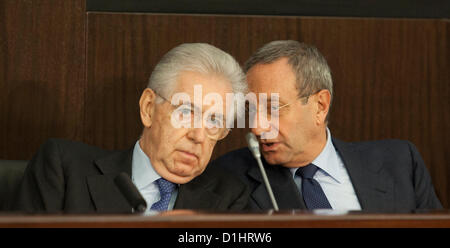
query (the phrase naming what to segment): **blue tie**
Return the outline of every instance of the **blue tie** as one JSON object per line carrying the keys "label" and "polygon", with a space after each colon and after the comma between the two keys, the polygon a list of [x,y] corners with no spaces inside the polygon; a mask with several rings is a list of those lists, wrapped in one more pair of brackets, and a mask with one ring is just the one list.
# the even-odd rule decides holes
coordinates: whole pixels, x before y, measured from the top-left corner
{"label": "blue tie", "polygon": [[171,197],[171,195],[175,187],[175,184],[164,179],[165,178],[161,178],[157,180],[156,181],[156,182],[160,191],[160,193],[161,199],[157,202],[156,202],[151,206],[151,210],[162,211],[163,211],[167,210]]}
{"label": "blue tie", "polygon": [[325,195],[320,185],[313,177],[319,168],[313,164],[308,165],[297,169],[296,174],[302,178],[302,192],[303,198],[308,209],[330,209],[332,208]]}

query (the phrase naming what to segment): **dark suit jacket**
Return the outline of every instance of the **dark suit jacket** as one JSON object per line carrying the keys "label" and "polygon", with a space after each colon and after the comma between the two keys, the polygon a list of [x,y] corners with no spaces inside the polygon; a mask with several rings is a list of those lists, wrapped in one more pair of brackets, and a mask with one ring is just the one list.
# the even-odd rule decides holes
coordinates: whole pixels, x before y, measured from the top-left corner
{"label": "dark suit jacket", "polygon": [[[394,140],[354,143],[347,143],[333,138],[333,143],[344,163],[361,206],[362,210],[378,212],[407,212],[419,209],[430,209],[443,208],[435,193],[430,176],[419,153],[414,145],[408,141]],[[213,161],[211,166],[216,166],[228,169],[248,184],[252,192],[248,207],[254,210],[262,209],[264,210],[273,208],[256,161],[246,147],[229,153]],[[290,170],[278,165],[269,165],[263,160],[264,166],[275,197],[280,209],[305,209],[305,205],[301,195],[294,181]]]}
{"label": "dark suit jacket", "polygon": [[[124,213],[131,212],[131,207],[114,183],[115,178],[121,171],[131,175],[133,149],[122,151],[108,151],[81,143],[57,139],[50,139],[43,145],[35,156],[30,162],[25,172],[13,210],[31,212],[53,212],[86,213],[94,212],[103,213]],[[239,210],[245,207],[248,200],[249,191],[246,185],[222,169],[208,166],[202,174],[186,184],[180,185],[174,208],[179,209]]]}

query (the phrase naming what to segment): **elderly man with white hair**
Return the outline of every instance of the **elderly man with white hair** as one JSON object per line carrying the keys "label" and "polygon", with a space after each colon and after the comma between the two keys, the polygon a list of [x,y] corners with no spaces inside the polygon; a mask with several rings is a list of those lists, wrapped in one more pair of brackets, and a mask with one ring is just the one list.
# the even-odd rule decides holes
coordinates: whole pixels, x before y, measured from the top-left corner
{"label": "elderly man with white hair", "polygon": [[[13,210],[30,212],[99,213],[124,213],[132,211],[132,207],[114,182],[118,174],[125,172],[130,176],[134,184],[147,203],[147,211],[162,211],[179,209],[240,210],[247,204],[249,192],[247,186],[237,179],[219,168],[207,167],[214,147],[218,140],[223,139],[229,131],[224,123],[234,121],[234,116],[227,116],[227,104],[216,104],[212,107],[212,101],[194,100],[209,94],[215,95],[217,99],[226,99],[226,94],[246,92],[245,77],[239,65],[232,56],[213,46],[201,43],[180,44],[168,52],[156,66],[150,77],[148,86],[143,92],[139,102],[141,119],[143,126],[142,136],[131,149],[124,151],[108,151],[81,143],[58,139],[50,139],[40,149],[28,166]],[[173,98],[177,93],[186,96],[180,102]],[[199,115],[202,116],[200,126],[190,125],[195,124]]]}

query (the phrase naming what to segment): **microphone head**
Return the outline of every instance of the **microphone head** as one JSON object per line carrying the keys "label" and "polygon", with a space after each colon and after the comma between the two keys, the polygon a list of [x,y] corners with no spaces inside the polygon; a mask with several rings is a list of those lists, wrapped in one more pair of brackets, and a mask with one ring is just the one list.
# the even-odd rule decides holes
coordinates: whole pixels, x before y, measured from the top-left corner
{"label": "microphone head", "polygon": [[147,204],[145,200],[142,196],[139,191],[134,184],[129,176],[125,172],[121,172],[114,180],[116,185],[132,207],[134,211],[139,212],[143,212],[147,209]]}
{"label": "microphone head", "polygon": [[253,133],[249,132],[246,136],[246,140],[248,144],[248,146],[250,150],[254,157],[261,157],[261,156],[259,148],[259,144],[256,137]]}

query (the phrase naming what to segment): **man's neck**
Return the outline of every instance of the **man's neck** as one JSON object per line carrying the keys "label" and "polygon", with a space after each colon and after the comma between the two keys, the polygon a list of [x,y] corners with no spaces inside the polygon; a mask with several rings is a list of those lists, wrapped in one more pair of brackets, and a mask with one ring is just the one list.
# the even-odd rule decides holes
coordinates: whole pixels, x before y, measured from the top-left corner
{"label": "man's neck", "polygon": [[318,157],[325,147],[327,142],[327,138],[331,138],[332,137],[327,137],[327,130],[325,126],[322,133],[321,131],[309,145],[300,153],[296,155],[297,159],[294,159],[293,162],[290,162],[282,166],[290,168],[295,168],[305,166],[311,163],[314,159]]}

